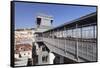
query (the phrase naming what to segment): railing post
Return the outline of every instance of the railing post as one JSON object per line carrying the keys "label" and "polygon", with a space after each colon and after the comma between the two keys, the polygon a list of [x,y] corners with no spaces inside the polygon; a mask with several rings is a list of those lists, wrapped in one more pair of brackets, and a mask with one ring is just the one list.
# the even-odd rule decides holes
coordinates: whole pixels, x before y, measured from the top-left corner
{"label": "railing post", "polygon": [[95,24],[94,28],[95,26],[95,32],[94,30],[95,34],[96,43],[95,41],[96,44],[95,46],[96,48],[96,62],[98,60],[97,56],[98,58],[98,48],[97,43],[98,45],[97,40],[97,30],[98,32],[97,27]]}
{"label": "railing post", "polygon": [[82,46],[81,53],[82,53],[81,56],[83,56],[83,41],[82,30],[82,26],[81,28],[81,48]]}
{"label": "railing post", "polygon": [[43,32],[41,37],[42,39],[43,42]]}
{"label": "railing post", "polygon": [[[78,61],[78,38],[76,38],[76,58]],[[78,26],[76,23],[76,30]],[[77,36],[77,33],[76,34]]]}
{"label": "railing post", "polygon": [[[64,40],[65,40],[65,54],[66,52],[66,36]],[[66,27],[64,27],[64,31],[66,32]],[[64,35],[66,34],[65,32]]]}
{"label": "railing post", "polygon": [[55,42],[54,35],[55,37],[54,33],[56,32],[53,30],[52,34],[53,32],[53,45]]}
{"label": "railing post", "polygon": [[[93,57],[94,48],[97,46],[93,45],[92,45],[92,60],[94,60],[94,55]],[[93,39],[95,39],[95,26],[93,26]],[[93,46],[94,46],[94,47],[93,48]],[[96,51],[96,53],[97,53],[97,52]]]}
{"label": "railing post", "polygon": [[[58,49],[59,47],[59,36],[58,38]],[[56,34],[59,34],[59,28],[57,31],[58,33]]]}

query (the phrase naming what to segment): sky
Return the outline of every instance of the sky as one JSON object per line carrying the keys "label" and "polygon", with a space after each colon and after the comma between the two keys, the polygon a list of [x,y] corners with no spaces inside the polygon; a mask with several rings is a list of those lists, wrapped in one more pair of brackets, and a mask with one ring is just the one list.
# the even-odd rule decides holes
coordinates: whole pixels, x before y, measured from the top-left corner
{"label": "sky", "polygon": [[15,29],[24,28],[35,28],[36,25],[35,22],[36,19],[35,18],[38,13],[42,13],[48,15],[53,16],[54,21],[53,22],[53,27],[55,27],[68,22],[83,16],[91,13],[96,11],[96,7],[84,6],[67,5],[48,4],[33,3],[20,2],[16,2],[15,5]]}

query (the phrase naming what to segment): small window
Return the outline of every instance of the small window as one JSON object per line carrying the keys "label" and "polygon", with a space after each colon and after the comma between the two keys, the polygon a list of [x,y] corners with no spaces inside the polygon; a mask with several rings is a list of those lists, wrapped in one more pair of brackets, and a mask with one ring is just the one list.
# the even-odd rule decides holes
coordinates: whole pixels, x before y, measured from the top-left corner
{"label": "small window", "polygon": [[53,20],[51,20],[51,25],[53,22]]}
{"label": "small window", "polygon": [[24,50],[25,52],[25,49]]}
{"label": "small window", "polygon": [[33,32],[29,32],[27,33],[31,35],[32,33]]}
{"label": "small window", "polygon": [[20,47],[19,50],[22,50],[24,48]]}
{"label": "small window", "polygon": [[48,60],[48,56],[43,56],[42,59],[43,62],[47,62]]}
{"label": "small window", "polygon": [[43,51],[46,51],[46,47],[44,45],[42,48]]}
{"label": "small window", "polygon": [[20,53],[19,54],[19,58],[21,58],[22,57]]}
{"label": "small window", "polygon": [[37,24],[38,28],[41,22],[41,18],[37,18]]}
{"label": "small window", "polygon": [[18,50],[17,48],[16,50]]}
{"label": "small window", "polygon": [[43,62],[45,62],[45,56],[43,56],[42,59]]}
{"label": "small window", "polygon": [[27,54],[30,55],[30,53]]}
{"label": "small window", "polygon": [[48,56],[46,56],[46,63],[48,59]]}
{"label": "small window", "polygon": [[22,47],[21,50],[23,49]]}
{"label": "small window", "polygon": [[25,53],[24,55],[26,55]]}

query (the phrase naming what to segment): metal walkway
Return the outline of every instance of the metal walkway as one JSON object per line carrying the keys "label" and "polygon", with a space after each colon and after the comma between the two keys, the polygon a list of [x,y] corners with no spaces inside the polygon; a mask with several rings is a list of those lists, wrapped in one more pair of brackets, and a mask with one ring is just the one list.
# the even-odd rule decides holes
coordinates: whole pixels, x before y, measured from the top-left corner
{"label": "metal walkway", "polygon": [[58,54],[70,59],[75,61],[76,62],[84,62],[97,61],[97,16],[96,12],[94,13],[92,13],[88,15],[82,17],[78,19],[74,20],[62,25],[46,31],[41,33],[36,33],[37,35],[35,39],[36,42],[44,42],[46,46],[50,49],[50,51]]}

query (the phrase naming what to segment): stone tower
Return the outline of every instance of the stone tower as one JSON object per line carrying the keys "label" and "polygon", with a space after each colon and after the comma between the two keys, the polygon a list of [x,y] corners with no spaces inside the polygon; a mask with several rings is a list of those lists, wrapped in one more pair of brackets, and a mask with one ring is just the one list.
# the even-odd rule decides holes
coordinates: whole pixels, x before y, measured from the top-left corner
{"label": "stone tower", "polygon": [[[35,39],[34,46],[36,46],[36,51],[34,51],[33,52],[34,55],[34,52],[36,52],[36,56],[34,57],[33,55],[33,60],[35,58],[37,58],[36,62],[38,62],[34,65],[48,64],[50,63],[49,59],[50,61],[49,53],[49,49],[46,47],[45,42],[44,44],[42,40],[41,42],[42,38],[42,32],[43,32],[52,28],[53,26],[52,27],[53,22],[53,18],[54,17],[43,14],[38,14],[36,17],[36,26],[34,36],[35,34]],[[38,41],[37,42],[37,40],[38,40]],[[34,49],[33,48],[33,50],[34,50]]]}
{"label": "stone tower", "polygon": [[53,18],[54,17],[43,14],[38,14],[36,18],[36,28],[37,30],[35,31],[39,32],[43,32],[47,30],[52,28],[53,26],[52,27],[53,22]]}

